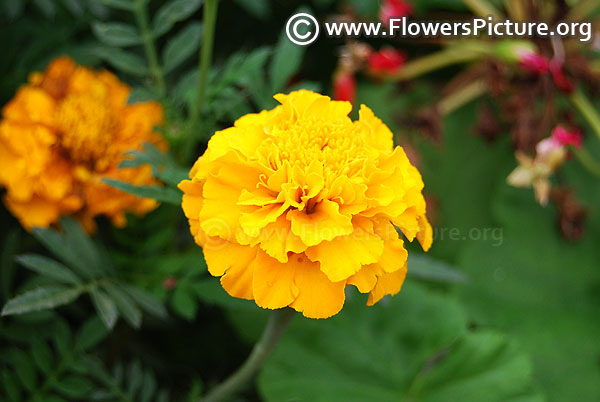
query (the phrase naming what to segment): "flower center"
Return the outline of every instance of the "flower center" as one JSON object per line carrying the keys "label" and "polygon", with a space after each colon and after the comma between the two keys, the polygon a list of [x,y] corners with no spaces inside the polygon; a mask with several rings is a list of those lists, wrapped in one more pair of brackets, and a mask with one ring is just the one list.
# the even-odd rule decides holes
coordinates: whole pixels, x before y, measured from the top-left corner
{"label": "flower center", "polygon": [[116,120],[109,109],[101,101],[90,95],[74,94],[67,96],[60,105],[58,111],[58,125],[62,134],[61,145],[66,150],[73,161],[92,164],[96,167],[106,163],[101,163],[113,139],[116,127]]}
{"label": "flower center", "polygon": [[305,118],[284,126],[275,126],[271,132],[272,136],[263,143],[261,155],[268,156],[268,160],[272,167],[278,169],[286,160],[292,165],[299,165],[305,167],[316,161],[321,162],[325,171],[337,174],[351,175],[357,171],[360,164],[369,155],[363,139],[359,132],[358,128],[349,121],[326,122],[311,118]]}

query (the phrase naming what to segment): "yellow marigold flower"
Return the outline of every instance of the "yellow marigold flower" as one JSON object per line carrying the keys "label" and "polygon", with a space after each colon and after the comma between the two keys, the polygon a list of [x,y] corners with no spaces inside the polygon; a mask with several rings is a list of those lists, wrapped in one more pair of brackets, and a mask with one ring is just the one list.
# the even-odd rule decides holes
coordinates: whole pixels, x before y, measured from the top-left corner
{"label": "yellow marigold flower", "polygon": [[393,133],[364,104],[360,109],[358,122],[347,117],[353,106],[347,102],[333,101],[328,97],[305,90],[274,97],[282,104],[274,109],[244,116],[235,122],[235,126],[213,134],[204,155],[199,158],[191,170],[190,179],[182,181],[179,186],[184,193],[182,207],[189,221],[192,235],[203,250],[210,274],[221,277],[221,285],[232,296],[255,301],[261,308],[276,309],[289,306],[311,318],[326,318],[338,313],[343,308],[346,286],[353,285],[362,293],[369,293],[367,305],[373,305],[386,295],[399,292],[405,278],[407,253],[396,227],[411,241],[416,237],[426,251],[432,243],[432,229],[425,215],[426,207],[422,194],[423,184],[420,174],[410,163],[401,147],[393,147]]}
{"label": "yellow marigold flower", "polygon": [[124,193],[103,183],[102,178],[117,179],[138,185],[154,183],[150,166],[122,169],[118,168],[126,151],[141,149],[143,142],[150,142],[164,149],[165,143],[153,128],[163,121],[162,107],[158,103],[150,102],[127,105],[130,88],[108,71],[94,71],[77,65],[66,56],[53,60],[44,73],[37,72],[30,75],[29,83],[20,88],[16,95],[3,109],[3,117],[0,123],[0,184],[6,187],[5,204],[27,229],[36,226],[46,227],[57,221],[61,215],[72,214],[79,218],[88,230],[94,230],[94,216],[107,215],[117,227],[125,224],[125,211],[142,214],[156,207],[156,201]]}

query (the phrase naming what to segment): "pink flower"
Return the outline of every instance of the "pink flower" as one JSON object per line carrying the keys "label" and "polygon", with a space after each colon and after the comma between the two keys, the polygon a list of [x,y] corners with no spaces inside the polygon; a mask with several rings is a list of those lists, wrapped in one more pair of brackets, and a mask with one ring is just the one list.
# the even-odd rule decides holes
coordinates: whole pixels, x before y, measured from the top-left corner
{"label": "pink flower", "polygon": [[563,64],[557,60],[554,59],[549,62],[549,69],[551,73],[556,86],[561,90],[566,93],[570,93],[574,90],[574,86],[570,79],[565,75],[563,68]]}
{"label": "pink flower", "polygon": [[580,148],[582,144],[582,139],[581,132],[577,131],[578,130],[569,131],[563,126],[557,126],[552,133],[551,138],[562,146],[567,146],[571,145]]}
{"label": "pink flower", "polygon": [[348,101],[354,103],[355,94],[356,90],[356,81],[354,76],[351,72],[341,71],[343,72],[336,73],[334,77],[333,90],[333,97],[335,100]]}
{"label": "pink flower", "polygon": [[519,53],[519,58],[518,65],[524,70],[530,73],[535,75],[539,75],[546,74],[549,70],[549,63],[546,57],[537,53],[528,51],[524,51]]}
{"label": "pink flower", "polygon": [[398,70],[404,65],[406,58],[402,52],[392,48],[385,48],[371,54],[368,59],[368,66],[370,71],[376,73],[392,73]]}
{"label": "pink flower", "polygon": [[389,26],[389,20],[392,18],[401,18],[409,15],[412,11],[412,5],[404,0],[384,0],[380,10],[379,19],[385,24],[383,25]]}

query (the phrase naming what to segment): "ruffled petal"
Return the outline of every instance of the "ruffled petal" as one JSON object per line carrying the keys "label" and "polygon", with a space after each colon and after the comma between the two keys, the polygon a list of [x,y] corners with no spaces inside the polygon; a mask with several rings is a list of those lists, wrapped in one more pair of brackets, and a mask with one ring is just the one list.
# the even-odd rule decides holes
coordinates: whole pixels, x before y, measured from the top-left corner
{"label": "ruffled petal", "polygon": [[371,306],[381,300],[384,296],[397,294],[401,289],[405,279],[407,271],[405,263],[403,268],[394,272],[388,273],[387,272],[378,277],[377,282],[375,286],[368,296],[367,305]]}
{"label": "ruffled petal", "polygon": [[287,306],[294,301],[297,296],[299,291],[294,282],[296,268],[300,264],[299,259],[303,261],[302,257],[291,258],[288,263],[281,263],[267,255],[266,253],[259,251],[256,258],[253,262],[251,268],[254,272],[253,281],[253,294],[257,305],[263,308],[274,309],[282,308]]}
{"label": "ruffled petal", "polygon": [[324,241],[332,240],[336,237],[350,234],[353,230],[353,226],[350,217],[343,215],[339,213],[339,204],[325,199],[316,205],[312,211],[307,211],[291,210],[287,213],[287,217],[291,222],[292,232],[301,238],[304,243],[308,246],[314,246]]}

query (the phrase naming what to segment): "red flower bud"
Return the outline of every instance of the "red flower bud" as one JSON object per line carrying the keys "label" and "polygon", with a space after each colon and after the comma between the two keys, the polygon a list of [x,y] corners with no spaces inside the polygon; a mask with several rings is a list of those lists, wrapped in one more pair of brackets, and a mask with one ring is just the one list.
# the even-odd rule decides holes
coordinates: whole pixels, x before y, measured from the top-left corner
{"label": "red flower bud", "polygon": [[557,126],[553,131],[551,135],[552,139],[560,144],[560,145],[565,146],[571,145],[580,148],[582,144],[582,137],[581,132],[575,130],[569,131],[563,126]]}
{"label": "red flower bud", "polygon": [[558,61],[554,59],[549,62],[549,69],[551,73],[556,86],[561,90],[566,93],[570,93],[574,90],[574,86],[572,82],[566,75],[563,68],[563,64]]}
{"label": "red flower bud", "polygon": [[539,75],[546,74],[549,70],[549,63],[546,57],[536,53],[527,51],[524,51],[519,54],[519,59],[518,63],[519,67],[533,75]]}
{"label": "red flower bud", "polygon": [[355,78],[353,74],[349,72],[341,72],[336,74],[334,78],[333,91],[333,99],[343,101],[348,101],[354,103],[355,94],[356,90],[356,82]]}
{"label": "red flower bud", "polygon": [[376,73],[393,73],[402,67],[406,59],[405,55],[401,52],[392,48],[385,48],[371,54],[368,59],[368,66],[370,71]]}
{"label": "red flower bud", "polygon": [[390,18],[401,18],[409,15],[412,11],[412,5],[404,0],[384,0],[380,10],[379,19],[388,27]]}

